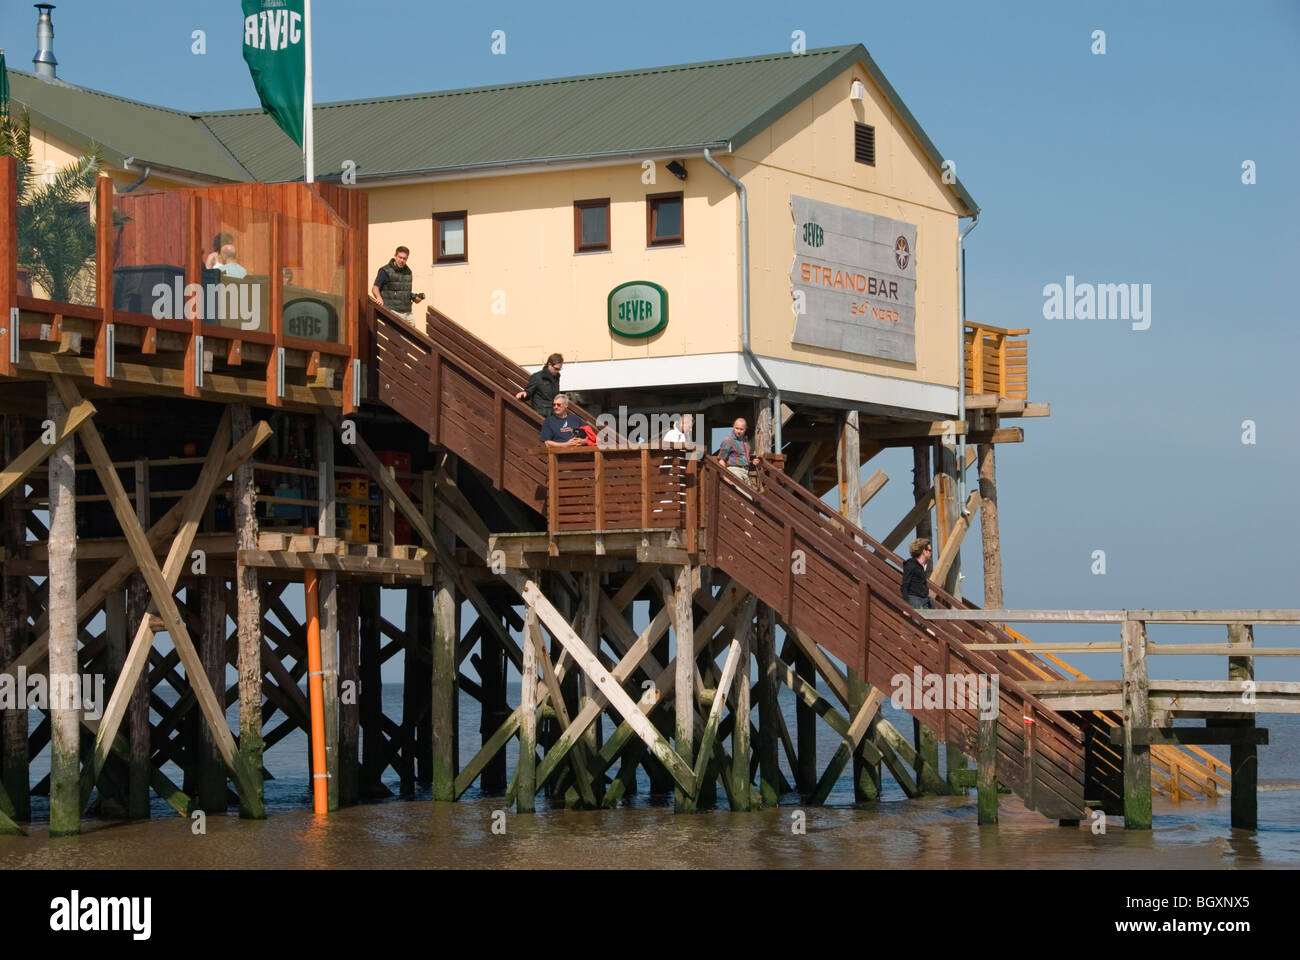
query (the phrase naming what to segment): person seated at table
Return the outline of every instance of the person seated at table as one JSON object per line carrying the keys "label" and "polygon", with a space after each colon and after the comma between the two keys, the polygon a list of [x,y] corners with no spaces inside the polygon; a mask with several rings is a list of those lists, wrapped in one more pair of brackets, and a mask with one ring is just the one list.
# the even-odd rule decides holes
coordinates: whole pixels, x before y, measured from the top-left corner
{"label": "person seated at table", "polygon": [[583,429],[584,422],[577,414],[569,412],[569,402],[566,394],[557,394],[552,401],[552,414],[543,421],[540,433],[540,440],[550,446],[570,446],[585,445],[587,441]]}
{"label": "person seated at table", "polygon": [[227,243],[221,247],[219,259],[216,269],[228,278],[243,278],[247,276],[247,270],[238,261],[237,250],[233,244]]}

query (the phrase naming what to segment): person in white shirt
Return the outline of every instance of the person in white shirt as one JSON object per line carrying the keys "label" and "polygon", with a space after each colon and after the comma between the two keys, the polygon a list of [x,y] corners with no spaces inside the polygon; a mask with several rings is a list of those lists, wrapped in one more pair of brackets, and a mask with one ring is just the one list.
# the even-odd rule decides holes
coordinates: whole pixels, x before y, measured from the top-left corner
{"label": "person in white shirt", "polygon": [[660,439],[661,444],[670,443],[689,443],[693,441],[693,414],[682,414],[679,426],[675,426],[669,429]]}

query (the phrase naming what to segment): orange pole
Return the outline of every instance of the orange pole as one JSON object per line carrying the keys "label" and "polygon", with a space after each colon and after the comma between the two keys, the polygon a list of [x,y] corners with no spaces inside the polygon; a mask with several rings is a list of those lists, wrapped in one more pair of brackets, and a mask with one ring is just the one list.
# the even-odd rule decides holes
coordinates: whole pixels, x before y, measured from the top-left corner
{"label": "orange pole", "polygon": [[[307,637],[309,693],[312,751],[313,809],[316,814],[328,813],[326,758],[325,753],[325,726],[323,710],[322,656],[319,617],[318,577],[316,571],[309,569],[304,571],[305,607],[307,622]],[[308,535],[314,535],[314,528],[307,528],[304,532]]]}

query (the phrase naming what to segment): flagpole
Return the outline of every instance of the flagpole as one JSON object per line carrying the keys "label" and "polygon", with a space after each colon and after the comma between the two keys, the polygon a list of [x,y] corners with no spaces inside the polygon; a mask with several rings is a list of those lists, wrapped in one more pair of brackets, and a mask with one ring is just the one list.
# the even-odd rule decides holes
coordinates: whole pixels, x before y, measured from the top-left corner
{"label": "flagpole", "polygon": [[303,148],[304,152],[305,182],[310,183],[314,182],[314,138],[313,115],[313,92],[311,22],[311,0],[305,0],[304,9],[305,72],[304,86]]}

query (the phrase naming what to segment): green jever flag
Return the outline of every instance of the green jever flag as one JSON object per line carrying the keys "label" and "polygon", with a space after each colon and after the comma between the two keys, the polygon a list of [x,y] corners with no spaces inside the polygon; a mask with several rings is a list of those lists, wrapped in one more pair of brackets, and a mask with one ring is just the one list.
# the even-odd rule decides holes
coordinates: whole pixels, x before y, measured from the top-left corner
{"label": "green jever flag", "polygon": [[9,84],[5,62],[5,56],[3,50],[0,50],[0,117],[8,117]]}
{"label": "green jever flag", "polygon": [[301,147],[303,143],[305,68],[304,0],[241,0],[244,17],[243,53],[265,112],[271,115],[281,129]]}

